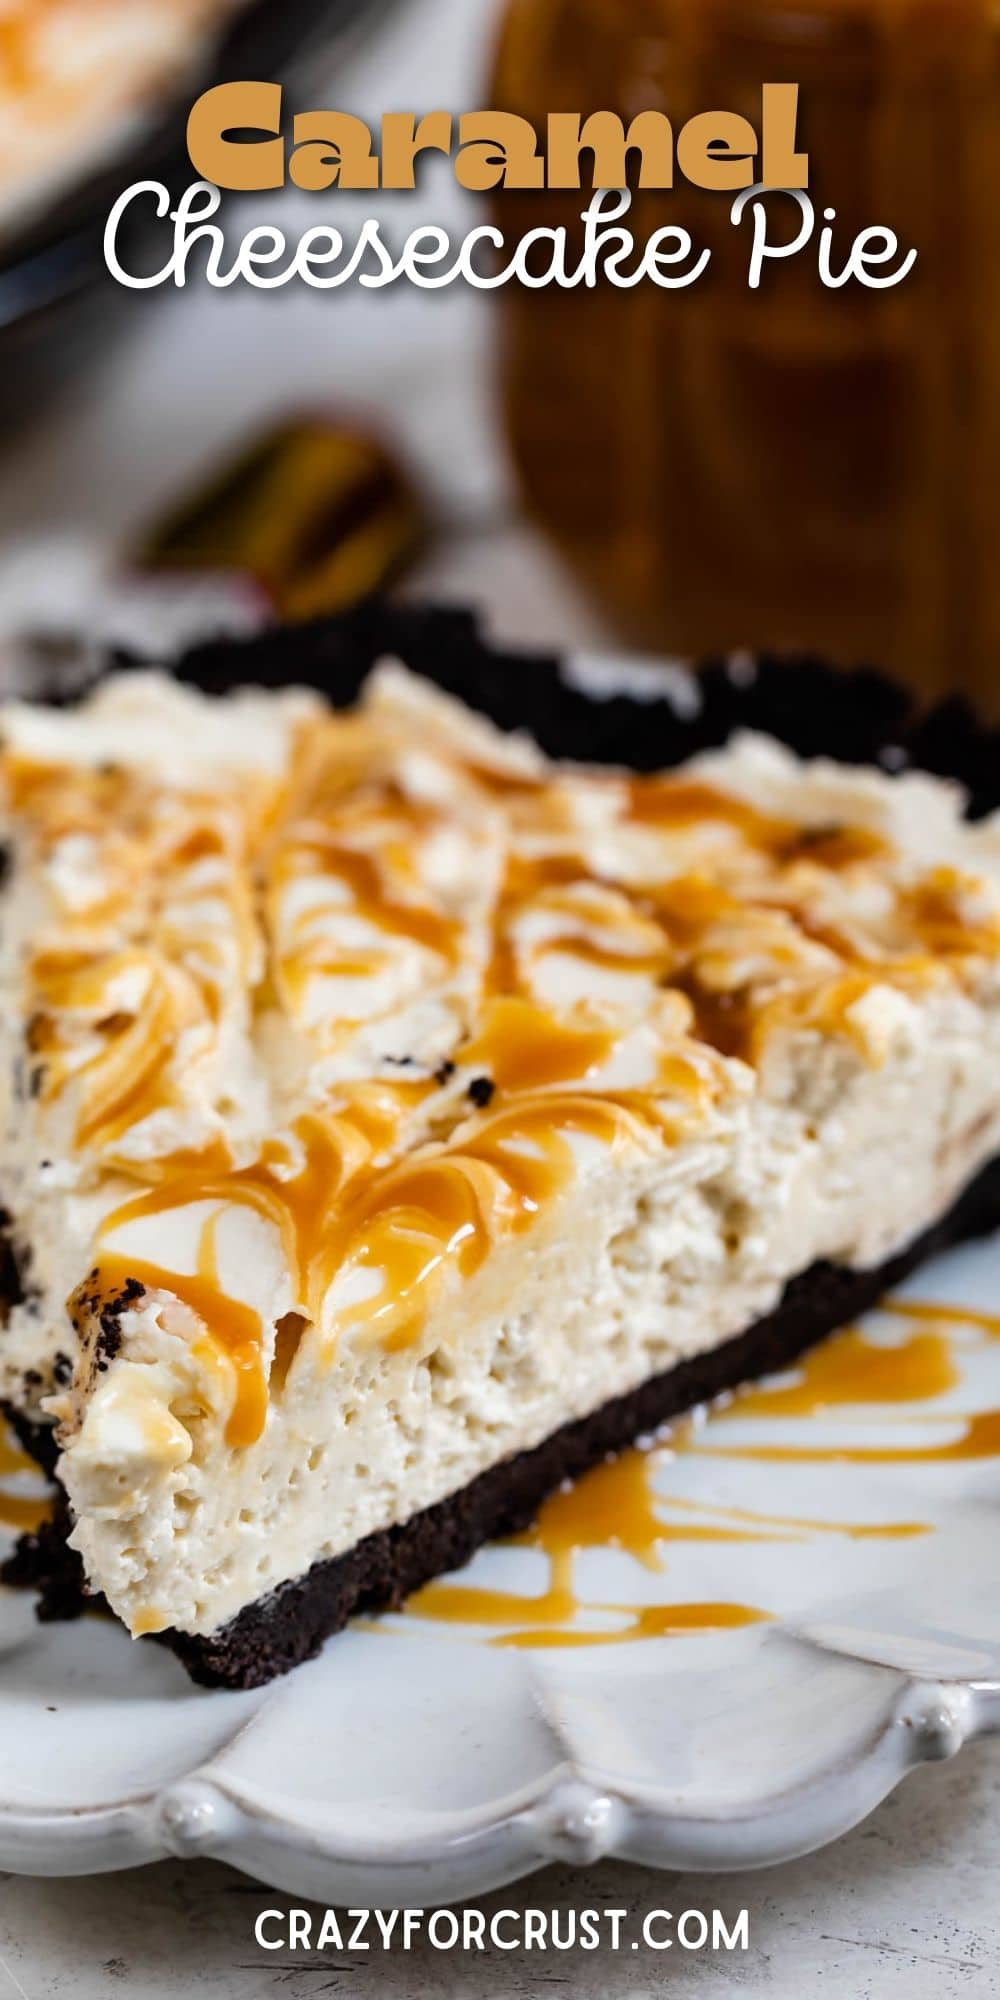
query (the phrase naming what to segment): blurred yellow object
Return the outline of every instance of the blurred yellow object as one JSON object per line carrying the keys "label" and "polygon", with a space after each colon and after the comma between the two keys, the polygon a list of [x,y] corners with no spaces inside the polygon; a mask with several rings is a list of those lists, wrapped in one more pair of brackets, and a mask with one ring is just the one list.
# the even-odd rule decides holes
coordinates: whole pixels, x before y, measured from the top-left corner
{"label": "blurred yellow object", "polygon": [[[679,653],[790,646],[887,666],[933,694],[961,687],[1000,707],[1000,569],[994,550],[1000,507],[1000,245],[993,204],[1000,179],[1000,18],[994,0],[632,0],[509,0],[491,99],[542,124],[551,110],[667,110],[675,124],[716,104],[759,122],[762,82],[800,83],[799,144],[809,152],[817,236],[825,204],[836,208],[836,238],[846,246],[867,225],[887,225],[919,252],[915,270],[894,290],[823,289],[810,253],[770,267],[758,292],[746,287],[747,229],[730,226],[730,197],[685,189],[635,195],[628,223],[639,241],[664,222],[682,223],[712,251],[712,267],[690,291],[505,290],[503,362],[509,439],[528,503],[634,640]],[[586,195],[503,193],[497,204],[506,231],[563,223],[578,233]]]}
{"label": "blurred yellow object", "polygon": [[421,507],[404,472],[377,439],[326,419],[298,421],[267,436],[158,526],[137,556],[140,566],[151,569],[234,571],[252,575],[281,616],[296,621],[344,609],[382,586],[417,548],[425,530]]}

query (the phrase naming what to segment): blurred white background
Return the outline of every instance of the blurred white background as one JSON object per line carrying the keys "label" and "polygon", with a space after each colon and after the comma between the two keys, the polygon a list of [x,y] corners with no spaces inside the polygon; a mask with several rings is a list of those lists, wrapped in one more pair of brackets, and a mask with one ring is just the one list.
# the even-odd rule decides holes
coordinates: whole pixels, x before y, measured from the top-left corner
{"label": "blurred white background", "polygon": [[[351,288],[323,295],[296,283],[269,294],[243,286],[216,292],[195,277],[184,291],[116,292],[114,329],[100,351],[4,450],[0,480],[0,545],[27,534],[71,531],[112,543],[127,537],[282,415],[329,407],[373,420],[411,466],[442,531],[431,556],[407,586],[424,594],[477,601],[505,637],[543,644],[599,644],[605,630],[546,547],[518,524],[494,408],[490,345],[491,297],[458,287],[424,293],[402,283],[380,293]],[[313,60],[298,89],[303,104],[352,109],[376,125],[384,110],[466,109],[489,101],[488,83],[499,0],[395,0],[336,66]],[[228,201],[233,237],[258,219],[276,222],[291,240],[329,213],[346,236],[371,214],[402,231],[432,219],[460,236],[483,216],[479,204],[459,189],[447,161],[433,162],[413,194],[298,194]]]}

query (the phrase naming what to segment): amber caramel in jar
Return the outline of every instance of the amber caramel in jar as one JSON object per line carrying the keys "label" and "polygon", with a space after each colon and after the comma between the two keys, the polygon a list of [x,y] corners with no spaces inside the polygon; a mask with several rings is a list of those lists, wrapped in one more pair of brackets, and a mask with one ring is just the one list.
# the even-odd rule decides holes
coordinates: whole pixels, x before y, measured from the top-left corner
{"label": "amber caramel in jar", "polygon": [[[729,222],[730,197],[684,187],[636,194],[627,222],[639,244],[663,222],[680,222],[713,251],[710,269],[687,291],[507,287],[503,295],[503,371],[509,441],[529,506],[635,642],[685,654],[736,648],[803,647],[887,666],[933,694],[959,687],[1000,709],[1000,228],[1000,7],[995,0],[604,0],[510,0],[499,45],[494,101],[543,128],[549,111],[667,111],[676,129],[699,110],[736,110],[759,128],[763,82],[800,84],[799,143],[808,153],[816,226],[811,248],[766,270],[759,291],[747,287],[748,231]],[[823,287],[814,254],[825,204],[845,253],[859,230],[881,223],[918,252],[915,268],[895,288]],[[498,196],[504,229],[514,236],[543,223],[575,226],[590,192]]]}

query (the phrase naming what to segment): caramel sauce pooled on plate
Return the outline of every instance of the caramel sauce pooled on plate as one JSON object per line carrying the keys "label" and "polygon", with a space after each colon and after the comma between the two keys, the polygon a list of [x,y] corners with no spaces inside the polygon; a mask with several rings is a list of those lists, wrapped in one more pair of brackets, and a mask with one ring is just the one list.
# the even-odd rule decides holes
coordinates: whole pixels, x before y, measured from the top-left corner
{"label": "caramel sauce pooled on plate", "polygon": [[[738,1397],[723,1417],[807,1416],[843,1405],[899,1404],[932,1401],[957,1386],[959,1379],[944,1332],[918,1333],[897,1346],[883,1347],[866,1341],[860,1332],[851,1328],[816,1348],[797,1365],[795,1383],[750,1391]],[[839,1460],[861,1463],[924,1463],[987,1459],[1000,1454],[1000,1409],[968,1413],[944,1412],[930,1420],[952,1429],[961,1424],[961,1434],[938,1443],[906,1445],[805,1444],[723,1445],[723,1455],[741,1458],[809,1463]],[[996,1338],[1000,1323],[992,1313],[905,1301],[889,1302],[881,1309],[898,1316],[942,1325],[948,1321],[969,1324]]]}
{"label": "caramel sauce pooled on plate", "polygon": [[7,1482],[21,1474],[32,1474],[37,1481],[40,1477],[39,1468],[22,1449],[4,1422],[0,1418],[0,1528],[14,1529],[19,1533],[34,1533],[48,1519],[52,1511],[52,1501],[48,1496],[24,1495],[9,1491]]}
{"label": "caramel sauce pooled on plate", "polygon": [[909,1403],[929,1400],[954,1388],[958,1379],[946,1339],[937,1333],[919,1333],[898,1346],[882,1346],[869,1342],[859,1330],[853,1328],[836,1335],[810,1352],[796,1366],[796,1380],[786,1387],[780,1383],[739,1393],[727,1415],[735,1418],[808,1416],[834,1406]]}
{"label": "caramel sauce pooled on plate", "polygon": [[884,1303],[881,1309],[896,1316],[920,1322],[929,1322],[936,1326],[949,1322],[977,1329],[996,1339],[1000,1339],[1000,1314],[962,1305],[905,1299],[890,1299]]}
{"label": "caramel sauce pooled on plate", "polygon": [[660,1544],[667,1539],[749,1540],[749,1534],[724,1528],[695,1530],[693,1536],[664,1524],[656,1511],[656,1496],[650,1484],[650,1455],[638,1448],[597,1466],[574,1484],[551,1495],[522,1543],[545,1554],[549,1564],[548,1590],[539,1597],[433,1582],[411,1598],[408,1609],[415,1617],[448,1623],[473,1623],[500,1628],[495,1644],[518,1647],[574,1647],[606,1644],[679,1633],[734,1628],[766,1620],[770,1614],[749,1605],[711,1601],[647,1605],[605,1604],[586,1607],[627,1619],[618,1629],[587,1630],[571,1623],[582,1606],[574,1591],[574,1558],[583,1548],[619,1548],[653,1570],[661,1569]]}
{"label": "caramel sauce pooled on plate", "polygon": [[[769,1618],[770,1613],[743,1603],[695,1602],[652,1606],[582,1602],[574,1589],[574,1557],[584,1548],[619,1548],[649,1569],[662,1569],[664,1547],[672,1543],[750,1543],[799,1542],[823,1535],[899,1541],[931,1532],[919,1521],[854,1522],[757,1511],[655,1492],[650,1479],[661,1455],[655,1447],[626,1451],[550,1497],[520,1544],[544,1552],[549,1564],[548,1588],[537,1597],[442,1582],[432,1583],[410,1600],[410,1614],[429,1621],[496,1627],[495,1644],[521,1647],[582,1646],[737,1627]],[[723,1427],[729,1419],[799,1418],[848,1407],[897,1407],[934,1401],[957,1385],[959,1379],[944,1328],[950,1322],[1000,1337],[1000,1315],[959,1306],[890,1299],[880,1310],[921,1324],[921,1330],[894,1346],[881,1346],[851,1328],[822,1344],[796,1364],[794,1380],[741,1392],[711,1419],[708,1444],[688,1427],[677,1426],[666,1449],[725,1457],[819,1462],[841,1459],[872,1463],[945,1461],[1000,1456],[1000,1410],[934,1420],[963,1426],[961,1437],[930,1446],[832,1447],[728,1444]],[[573,1624],[581,1610],[612,1614],[628,1621],[616,1628],[596,1630]]]}
{"label": "caramel sauce pooled on plate", "polygon": [[961,1436],[939,1444],[904,1446],[780,1446],[727,1448],[727,1455],[743,1458],[807,1463],[839,1460],[857,1463],[921,1463],[986,1460],[1000,1455],[1000,1410],[989,1410],[966,1416],[940,1418],[943,1423],[965,1425]]}

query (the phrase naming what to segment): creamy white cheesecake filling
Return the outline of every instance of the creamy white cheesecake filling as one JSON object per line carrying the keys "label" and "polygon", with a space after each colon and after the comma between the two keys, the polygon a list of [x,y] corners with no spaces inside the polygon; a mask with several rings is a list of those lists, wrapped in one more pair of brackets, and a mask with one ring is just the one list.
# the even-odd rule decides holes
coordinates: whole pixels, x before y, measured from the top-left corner
{"label": "creamy white cheesecake filling", "polygon": [[661,777],[556,765],[391,666],[374,675],[360,711],[335,719],[310,695],[208,700],[152,677],[127,678],[59,716],[12,704],[4,717],[4,778],[16,860],[3,900],[1,1066],[7,1093],[0,1194],[31,1257],[28,1297],[0,1336],[1,1393],[59,1420],[64,1477],[88,1576],[132,1630],[215,1631],[246,1603],[463,1486],[482,1471],[677,1362],[736,1335],[776,1303],[787,1280],[819,1259],[873,1267],[937,1218],[1000,1144],[1000,822],[967,827],[953,786],[809,763],[752,737]]}
{"label": "creamy white cheesecake filling", "polygon": [[[225,705],[205,703],[160,676],[139,674],[109,682],[72,711],[11,702],[3,708],[3,751],[9,765],[105,783],[106,794],[84,828],[57,811],[44,826],[38,813],[7,811],[11,850],[0,909],[0,1204],[9,1218],[27,1297],[12,1310],[0,1347],[0,1394],[28,1404],[33,1417],[52,1382],[53,1359],[74,1352],[64,1304],[86,1265],[97,1223],[130,1189],[119,1168],[141,1173],[162,1158],[224,1138],[237,1157],[254,1155],[274,1120],[271,1079],[254,1046],[251,993],[263,970],[258,943],[246,918],[235,801],[252,785],[266,798],[280,784],[295,733],[319,707],[314,697],[298,690],[276,697],[241,694]],[[98,1143],[79,1144],[80,1079],[104,1047],[103,1021],[116,1014],[140,1019],[157,1005],[157,980],[173,980],[168,1025],[169,1101],[143,1107],[122,1127],[109,1160]],[[38,1087],[45,1052],[32,1048],[31,1020],[39,998],[30,992],[25,967],[49,951],[87,954],[107,971],[72,1012],[73,1030],[65,1087],[49,1098]],[[138,786],[164,787],[143,828],[116,826],[117,803],[138,766]],[[185,860],[170,855],[172,814],[217,837],[217,851]],[[190,1004],[199,977],[212,992],[211,1008]],[[133,1073],[126,1053],[117,1093],[126,1103]],[[155,952],[136,941],[155,923],[161,944]],[[22,1392],[25,1370],[35,1377],[29,1397]]]}
{"label": "creamy white cheesecake filling", "polygon": [[[886,1061],[874,1071],[843,1045],[824,1063],[809,1039],[786,1051],[785,1101],[733,1105],[718,1134],[651,1156],[638,1146],[625,1158],[598,1151],[532,1238],[499,1246],[478,1277],[441,1299],[414,1343],[397,1353],[345,1332],[331,1358],[317,1335],[304,1338],[259,1440],[239,1453],[224,1446],[231,1391],[223,1373],[214,1379],[202,1347],[165,1298],[147,1297],[124,1319],[126,1361],[112,1364],[89,1397],[61,1467],[79,1521],[73,1542],[120,1617],[136,1632],[168,1626],[207,1634],[288,1578],[464,1487],[475,1475],[676,1363],[736,1335],[776,1304],[787,1279],[821,1256],[847,1265],[875,1265],[945,1211],[976,1167],[1000,1150],[1000,1003],[988,1023],[971,1004],[918,1008],[899,1020]],[[282,1272],[260,1241],[244,1244],[261,1311],[288,1310]]]}

